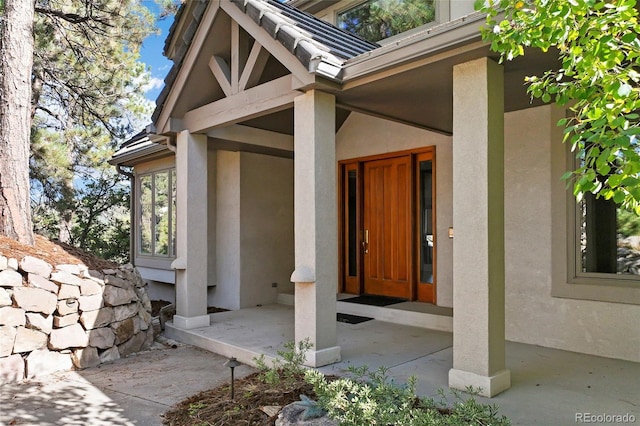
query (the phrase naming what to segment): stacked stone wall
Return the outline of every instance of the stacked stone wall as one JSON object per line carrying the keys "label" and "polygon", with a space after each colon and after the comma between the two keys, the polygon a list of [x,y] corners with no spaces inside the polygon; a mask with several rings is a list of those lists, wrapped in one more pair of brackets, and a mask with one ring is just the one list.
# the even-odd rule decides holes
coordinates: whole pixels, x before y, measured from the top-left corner
{"label": "stacked stone wall", "polygon": [[130,265],[98,271],[88,270],[87,266],[66,264],[53,266],[42,260],[28,255],[21,260],[0,256],[0,384],[39,376],[62,370],[81,369],[98,365],[149,348],[153,342],[154,336],[151,324],[151,305],[145,284],[137,271]]}

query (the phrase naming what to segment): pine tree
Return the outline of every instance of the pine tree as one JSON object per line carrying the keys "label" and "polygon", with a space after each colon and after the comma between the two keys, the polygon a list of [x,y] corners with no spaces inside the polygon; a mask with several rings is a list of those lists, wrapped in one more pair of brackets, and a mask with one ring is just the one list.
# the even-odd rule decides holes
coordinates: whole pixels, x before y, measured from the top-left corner
{"label": "pine tree", "polygon": [[[72,226],[72,217],[76,202],[76,183],[86,188],[90,182],[79,182],[79,172],[91,178],[103,175],[100,171],[91,171],[97,166],[104,165],[117,141],[141,122],[136,122],[148,106],[142,95],[146,72],[144,65],[137,61],[141,41],[153,31],[153,17],[138,0],[0,0],[3,17],[0,28],[0,123],[0,233],[28,244],[33,244],[31,213],[29,206],[29,166],[41,197],[57,212],[64,230],[58,234],[65,239]],[[32,149],[32,158],[29,164],[30,144]]]}
{"label": "pine tree", "polygon": [[75,0],[62,2],[36,2],[35,40],[36,44],[33,72],[33,91],[32,114],[34,126],[32,147],[31,175],[36,187],[46,195],[40,199],[47,202],[57,215],[59,223],[56,237],[62,242],[73,243],[74,212],[80,203],[78,196],[98,176],[102,174],[116,142],[142,124],[137,118],[148,112],[148,103],[144,98],[142,89],[146,82],[146,69],[138,60],[138,51],[143,39],[153,31],[153,20],[148,10],[136,1],[90,0]]}
{"label": "pine tree", "polygon": [[34,45],[32,33],[34,8],[32,2],[21,0],[5,0],[2,5],[2,24],[0,28],[0,109],[0,233],[26,244],[33,245],[33,237],[31,217],[29,206],[29,182],[28,178],[30,121],[29,109],[31,92],[30,79]]}

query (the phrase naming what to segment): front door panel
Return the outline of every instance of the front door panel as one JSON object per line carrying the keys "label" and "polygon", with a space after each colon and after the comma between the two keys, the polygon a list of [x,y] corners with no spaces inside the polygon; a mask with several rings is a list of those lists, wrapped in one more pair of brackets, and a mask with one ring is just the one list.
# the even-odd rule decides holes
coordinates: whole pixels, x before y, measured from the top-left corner
{"label": "front door panel", "polygon": [[407,298],[411,296],[411,156],[404,156],[364,162],[364,206],[363,211],[364,233],[364,293],[371,294]]}

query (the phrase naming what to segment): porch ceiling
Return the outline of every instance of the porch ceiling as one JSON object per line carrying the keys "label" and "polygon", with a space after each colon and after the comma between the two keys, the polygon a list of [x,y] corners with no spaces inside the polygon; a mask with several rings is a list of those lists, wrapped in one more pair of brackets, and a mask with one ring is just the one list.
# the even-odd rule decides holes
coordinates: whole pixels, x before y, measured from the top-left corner
{"label": "porch ceiling", "polygon": [[[452,134],[453,116],[453,66],[460,63],[487,56],[493,57],[497,62],[498,56],[483,46],[453,57],[406,70],[402,72],[381,71],[389,75],[378,78],[367,75],[367,82],[345,82],[345,90],[335,92],[338,108],[336,114],[337,131],[351,111],[366,113],[449,134]],[[531,51],[523,57],[505,63],[505,112],[514,111],[541,105],[540,101],[531,102],[524,83],[525,76],[539,74],[558,65],[555,55]],[[241,124],[249,126],[293,135],[293,109],[288,110],[246,121]]]}

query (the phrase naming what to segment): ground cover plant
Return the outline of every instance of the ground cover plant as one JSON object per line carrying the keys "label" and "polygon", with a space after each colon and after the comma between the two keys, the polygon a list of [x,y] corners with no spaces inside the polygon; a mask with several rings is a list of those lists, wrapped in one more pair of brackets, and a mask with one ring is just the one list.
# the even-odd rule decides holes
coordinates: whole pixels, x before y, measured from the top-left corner
{"label": "ground cover plant", "polygon": [[398,383],[391,379],[385,367],[371,372],[367,366],[351,368],[347,377],[326,376],[316,370],[303,368],[304,354],[311,346],[307,340],[296,345],[292,342],[285,345],[285,350],[278,351],[279,357],[272,365],[268,365],[263,357],[255,359],[259,371],[235,382],[235,399],[231,401],[229,384],[197,394],[183,401],[170,411],[164,414],[164,424],[175,426],[200,425],[274,425],[280,408],[294,402],[306,408],[303,415],[309,419],[326,415],[345,426],[382,425],[422,426],[433,425],[459,425],[498,426],[511,425],[506,417],[499,415],[497,406],[478,403],[473,397],[467,397],[457,392],[446,393],[442,390],[438,398],[416,397],[416,378],[410,378],[407,383]]}

